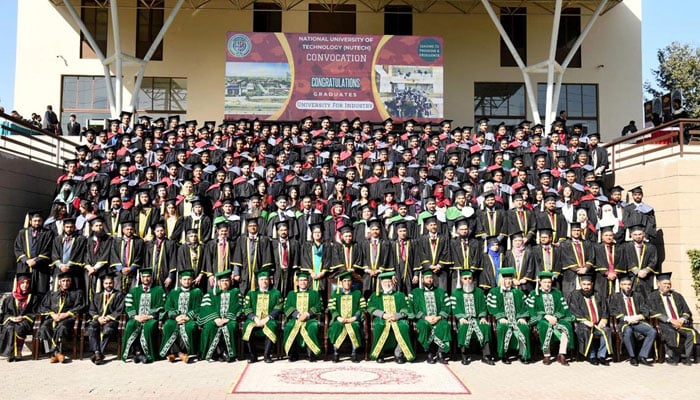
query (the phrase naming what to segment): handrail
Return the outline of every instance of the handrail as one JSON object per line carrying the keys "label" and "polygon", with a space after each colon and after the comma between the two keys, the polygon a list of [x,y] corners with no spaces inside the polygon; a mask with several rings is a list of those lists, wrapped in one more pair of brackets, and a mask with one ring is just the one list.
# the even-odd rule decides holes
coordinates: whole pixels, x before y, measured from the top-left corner
{"label": "handrail", "polygon": [[62,168],[65,160],[73,158],[75,153],[75,147],[79,145],[79,141],[74,140],[37,127],[27,122],[13,117],[4,113],[0,113],[0,149],[17,156],[50,165],[55,167]]}
{"label": "handrail", "polygon": [[[613,172],[617,170],[637,166],[676,155],[682,158],[687,154],[698,155],[700,151],[686,151],[685,135],[690,128],[700,127],[700,118],[683,118],[674,120],[627,135],[615,139],[610,142],[600,145],[608,151],[609,165],[609,171]],[[652,137],[657,133],[661,133],[660,136]]]}

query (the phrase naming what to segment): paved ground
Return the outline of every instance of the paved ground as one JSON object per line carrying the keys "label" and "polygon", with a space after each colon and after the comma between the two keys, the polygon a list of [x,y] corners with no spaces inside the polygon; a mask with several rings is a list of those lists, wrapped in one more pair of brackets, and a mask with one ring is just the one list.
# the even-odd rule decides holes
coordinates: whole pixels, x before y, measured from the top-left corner
{"label": "paved ground", "polygon": [[[186,399],[190,400],[205,399],[268,399],[269,395],[242,396],[229,394],[233,384],[245,365],[242,361],[230,364],[199,362],[190,365],[172,364],[161,361],[147,365],[137,365],[114,360],[102,366],[94,366],[87,360],[78,360],[64,365],[50,364],[46,358],[37,361],[26,360],[11,364],[1,360],[3,399],[33,399],[90,397],[96,399]],[[511,365],[498,365],[491,367],[480,363],[464,366],[457,362],[449,365],[472,392],[471,396],[458,396],[473,399],[524,399],[550,398],[554,392],[570,398],[623,399],[696,398],[700,393],[700,386],[696,383],[700,375],[700,365],[674,367],[663,364],[652,367],[631,367],[626,363],[614,364],[608,367],[595,367],[585,363],[572,363],[570,367],[563,367],[557,364],[546,366],[541,363],[526,366],[516,362]],[[304,395],[305,400],[348,398],[348,396],[324,395]],[[265,366],[272,372],[290,364],[285,359]],[[395,398],[395,396],[352,396],[369,400]],[[275,400],[295,399],[301,396],[275,395]],[[426,396],[405,396],[401,399],[426,400]],[[28,385],[29,379],[36,379],[37,385]],[[294,365],[309,366],[305,360]],[[441,396],[445,398],[457,396]]]}

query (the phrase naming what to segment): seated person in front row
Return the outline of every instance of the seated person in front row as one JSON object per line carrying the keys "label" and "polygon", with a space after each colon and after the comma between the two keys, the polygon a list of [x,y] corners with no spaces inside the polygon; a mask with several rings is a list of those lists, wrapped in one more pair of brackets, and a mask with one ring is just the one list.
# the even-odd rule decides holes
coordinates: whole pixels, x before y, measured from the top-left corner
{"label": "seated person in front row", "polygon": [[494,315],[497,323],[496,327],[497,337],[497,350],[498,356],[504,364],[510,364],[511,362],[508,356],[508,351],[516,348],[519,352],[521,362],[528,364],[530,359],[530,334],[527,319],[529,315],[524,294],[521,290],[513,287],[513,281],[515,274],[514,268],[509,267],[500,269],[502,286],[492,288],[487,297],[487,305],[490,314]]}
{"label": "seated person in front row", "polygon": [[243,311],[243,300],[239,288],[232,288],[232,270],[226,270],[216,274],[217,289],[206,294],[203,298],[200,310],[200,317],[197,322],[202,327],[200,348],[202,358],[211,361],[217,358],[221,361],[232,362],[236,356],[235,333],[237,329],[237,320]]}
{"label": "seated person in front row", "polygon": [[443,288],[436,287],[432,270],[428,269],[422,272],[423,288],[414,288],[409,296],[409,301],[412,314],[412,318],[416,318],[416,329],[418,333],[418,341],[428,354],[427,362],[435,365],[437,353],[437,361],[442,364],[447,364],[446,355],[450,352],[451,327],[447,319],[450,313],[450,300]]}
{"label": "seated person in front row", "polygon": [[110,339],[117,338],[119,321],[124,310],[124,294],[114,288],[115,284],[115,274],[109,273],[102,278],[102,291],[94,294],[93,298],[89,305],[89,311],[87,325],[87,334],[89,341],[90,349],[93,353],[90,359],[94,364],[99,365],[103,363],[104,359],[104,351]]}
{"label": "seated person in front row", "polygon": [[336,290],[329,300],[329,304],[328,308],[331,315],[331,322],[328,328],[328,335],[330,343],[333,345],[333,362],[336,363],[340,361],[338,351],[345,340],[349,338],[352,349],[351,357],[352,363],[359,363],[360,359],[357,352],[361,345],[361,340],[360,325],[362,318],[362,314],[366,307],[366,302],[360,290],[352,290],[353,278],[351,271],[341,272],[337,277],[339,283]]}
{"label": "seated person in front row", "polygon": [[[579,353],[585,357],[588,356],[589,362],[594,365],[609,365],[606,358],[611,350],[610,342],[611,332],[610,328],[607,323],[608,311],[606,301],[594,291],[594,277],[591,273],[580,276],[580,283],[581,289],[573,291],[568,299],[569,306],[572,313],[576,319],[575,330],[578,342],[578,347]],[[599,344],[597,349],[591,348],[594,338],[599,338]]]}
{"label": "seated person in front row", "polygon": [[653,292],[649,296],[649,304],[652,316],[658,318],[661,331],[661,336],[664,341],[667,361],[672,365],[676,365],[681,361],[681,351],[685,358],[685,365],[692,365],[692,358],[693,346],[698,344],[698,332],[693,328],[691,312],[685,300],[681,294],[672,289],[671,278],[671,273],[662,273],[657,276],[658,290]]}
{"label": "seated person in front row", "polygon": [[133,363],[150,363],[155,360],[156,350],[154,340],[158,327],[158,321],[164,309],[166,296],[161,286],[153,286],[152,268],[143,268],[139,271],[141,284],[131,289],[125,299],[125,310],[128,318],[123,335],[123,352],[121,358],[125,363],[129,355],[133,354]]}
{"label": "seated person in front row", "polygon": [[256,290],[249,291],[245,297],[244,313],[247,317],[243,327],[243,340],[248,343],[249,363],[253,363],[257,361],[257,357],[255,351],[255,338],[264,338],[264,360],[267,364],[273,362],[271,355],[272,345],[278,341],[277,332],[279,323],[276,318],[282,313],[283,301],[281,293],[275,289],[270,287],[270,276],[271,272],[267,269],[263,269],[257,275],[257,280],[258,286]]}
{"label": "seated person in front row", "polygon": [[552,342],[556,340],[559,344],[556,360],[564,366],[569,366],[566,355],[568,349],[573,349],[573,329],[571,324],[574,319],[565,300],[561,291],[552,287],[554,274],[548,271],[542,271],[538,274],[539,282],[539,287],[533,291],[527,301],[531,317],[530,324],[536,326],[544,356],[543,363],[547,366],[553,361],[550,355]]}
{"label": "seated person in front row", "polygon": [[383,351],[387,348],[392,349],[397,363],[402,364],[408,361],[412,361],[415,357],[409,332],[409,326],[406,320],[408,316],[408,306],[404,293],[394,291],[393,279],[396,272],[383,272],[378,276],[382,290],[372,294],[368,302],[368,311],[373,317],[373,344],[370,356],[379,363],[384,363]]}
{"label": "seated person in front row", "polygon": [[473,274],[471,270],[460,270],[461,280],[461,287],[453,291],[451,300],[453,307],[453,312],[458,324],[457,341],[461,351],[461,364],[466,365],[470,363],[469,353],[469,347],[472,341],[476,340],[482,351],[482,362],[491,365],[495,365],[490,355],[490,325],[487,319],[487,313],[486,298],[481,288],[477,287]]}
{"label": "seated person in front row", "polygon": [[8,358],[8,362],[20,361],[26,335],[31,334],[37,309],[39,305],[39,300],[37,296],[32,294],[31,285],[31,279],[32,275],[29,273],[21,273],[16,275],[16,281],[15,288],[11,295],[6,297],[0,305],[0,355]]}
{"label": "seated person in front row", "polygon": [[77,290],[71,292],[72,275],[68,272],[61,272],[58,276],[58,290],[45,295],[39,310],[45,319],[41,324],[40,333],[40,337],[44,345],[45,351],[51,354],[50,363],[64,363],[65,357],[62,353],[62,347],[65,340],[71,337],[75,320],[84,308],[85,305],[82,292]]}
{"label": "seated person in front row", "polygon": [[[656,330],[649,323],[645,321],[648,317],[649,313],[648,303],[640,292],[634,292],[632,288],[632,283],[634,278],[633,274],[618,275],[620,292],[614,294],[609,298],[608,302],[611,318],[615,318],[617,322],[617,328],[630,357],[630,364],[634,366],[641,364],[648,366],[653,366],[647,359],[653,347],[656,336]],[[635,336],[642,336],[644,340],[641,350],[637,353],[635,350]]]}
{"label": "seated person in front row", "polygon": [[322,309],[320,296],[317,291],[308,289],[311,283],[309,271],[299,271],[296,275],[298,288],[289,293],[285,301],[284,310],[287,320],[284,329],[284,348],[291,362],[298,360],[300,347],[306,347],[308,355],[309,361],[314,362],[321,353],[321,347],[318,338],[318,317]]}
{"label": "seated person in front row", "polygon": [[190,357],[198,353],[198,347],[194,337],[197,319],[199,314],[203,295],[200,289],[193,288],[194,270],[189,269],[179,272],[179,280],[180,286],[169,293],[166,300],[165,307],[164,322],[162,330],[162,342],[160,352],[160,357],[167,357],[168,361],[174,362],[177,356],[183,363],[187,364]]}

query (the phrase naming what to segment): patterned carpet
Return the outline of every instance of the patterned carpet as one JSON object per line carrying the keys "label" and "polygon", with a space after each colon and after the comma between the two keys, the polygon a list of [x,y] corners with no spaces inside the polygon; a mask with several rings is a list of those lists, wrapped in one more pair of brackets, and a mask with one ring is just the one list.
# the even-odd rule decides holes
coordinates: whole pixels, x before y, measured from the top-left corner
{"label": "patterned carpet", "polygon": [[260,363],[247,365],[232,384],[230,393],[235,394],[340,394],[355,395],[372,394],[398,395],[402,394],[423,395],[461,395],[472,394],[468,388],[448,366],[438,364],[430,365],[423,363],[398,365],[393,363],[382,364],[370,363],[352,364],[348,363],[336,364],[322,362],[314,363],[302,362],[290,363],[284,361],[270,364]]}

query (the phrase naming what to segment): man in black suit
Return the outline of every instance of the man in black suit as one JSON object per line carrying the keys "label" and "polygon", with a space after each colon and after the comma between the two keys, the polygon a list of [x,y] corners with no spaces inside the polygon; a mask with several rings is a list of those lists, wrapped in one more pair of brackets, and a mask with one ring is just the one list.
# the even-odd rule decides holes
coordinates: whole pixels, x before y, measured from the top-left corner
{"label": "man in black suit", "polygon": [[74,135],[76,136],[80,134],[81,129],[81,125],[77,122],[75,114],[71,114],[69,118],[69,122],[67,124],[67,134],[70,135]]}

